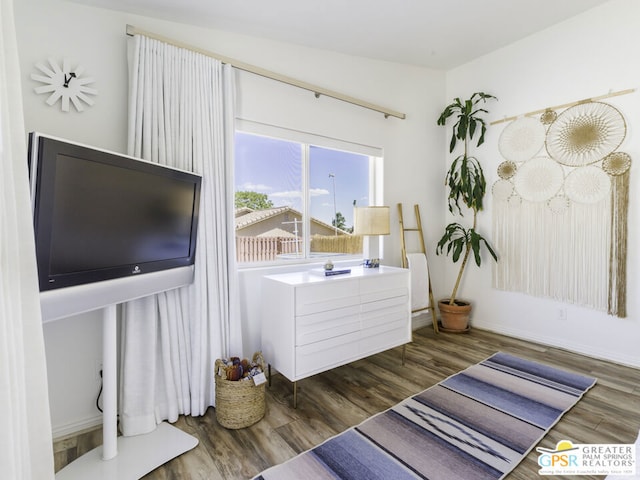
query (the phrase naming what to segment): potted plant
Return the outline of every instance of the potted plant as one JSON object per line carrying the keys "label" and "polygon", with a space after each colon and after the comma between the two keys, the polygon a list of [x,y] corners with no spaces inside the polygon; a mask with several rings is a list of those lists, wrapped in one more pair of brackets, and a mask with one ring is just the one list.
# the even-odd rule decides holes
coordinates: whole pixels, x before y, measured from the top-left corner
{"label": "potted plant", "polygon": [[482,117],[487,111],[479,105],[497,97],[477,91],[467,100],[463,102],[458,98],[445,108],[438,119],[437,124],[444,126],[449,118],[453,116],[458,121],[453,125],[449,153],[453,152],[459,141],[463,144],[464,151],[454,159],[446,175],[445,183],[449,188],[448,209],[454,215],[464,216],[461,202],[472,214],[472,225],[467,228],[456,222],[447,225],[445,232],[437,245],[436,251],[438,255],[444,251],[447,255],[451,254],[454,264],[462,257],[462,263],[450,298],[439,301],[443,331],[462,332],[468,330],[471,311],[471,303],[457,298],[457,294],[463,274],[472,252],[476,265],[481,266],[481,249],[483,244],[496,262],[498,256],[485,238],[477,232],[477,213],[483,209],[483,200],[486,189],[486,182],[481,165],[475,157],[469,155],[469,147],[474,135],[478,134],[477,147],[483,144],[486,130],[486,123]]}

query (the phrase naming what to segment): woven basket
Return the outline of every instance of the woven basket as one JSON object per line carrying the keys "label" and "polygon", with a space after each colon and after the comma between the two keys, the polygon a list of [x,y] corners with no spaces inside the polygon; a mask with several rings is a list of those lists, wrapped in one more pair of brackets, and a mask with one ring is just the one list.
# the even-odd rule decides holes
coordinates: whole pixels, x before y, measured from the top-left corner
{"label": "woven basket", "polygon": [[[265,383],[256,386],[252,380],[231,381],[226,379],[226,364],[219,358],[215,363],[215,380],[216,390],[215,394],[216,402],[215,410],[218,423],[227,429],[238,429],[250,426],[262,419],[265,413]],[[256,352],[253,357],[253,362],[258,364],[264,372],[264,360],[261,352]],[[221,369],[225,374],[224,378],[219,375]]]}

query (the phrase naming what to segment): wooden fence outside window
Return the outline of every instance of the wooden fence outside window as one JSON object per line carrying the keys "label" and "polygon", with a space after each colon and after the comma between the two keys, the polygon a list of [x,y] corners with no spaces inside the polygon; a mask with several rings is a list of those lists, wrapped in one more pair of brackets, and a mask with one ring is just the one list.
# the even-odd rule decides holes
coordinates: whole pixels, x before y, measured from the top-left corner
{"label": "wooden fence outside window", "polygon": [[[236,245],[237,263],[273,261],[283,256],[294,257],[303,255],[302,239],[289,237],[250,237],[236,236]],[[315,253],[338,254],[357,254],[362,252],[362,236],[350,235],[312,235],[311,240],[311,252]]]}

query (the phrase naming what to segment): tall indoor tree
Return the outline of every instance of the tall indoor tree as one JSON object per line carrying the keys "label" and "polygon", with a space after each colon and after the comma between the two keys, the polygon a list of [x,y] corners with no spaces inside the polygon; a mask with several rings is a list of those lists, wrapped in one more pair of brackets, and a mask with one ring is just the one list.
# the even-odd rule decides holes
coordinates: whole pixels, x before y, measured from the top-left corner
{"label": "tall indoor tree", "polygon": [[452,326],[453,330],[467,330],[470,310],[470,304],[457,298],[458,290],[469,258],[472,252],[476,264],[480,267],[482,259],[481,252],[483,245],[496,262],[497,255],[489,243],[477,230],[477,215],[483,208],[483,199],[486,192],[486,181],[481,164],[476,157],[470,155],[470,145],[475,136],[477,136],[476,148],[484,143],[487,126],[482,116],[489,112],[480,106],[497,97],[481,92],[477,92],[464,102],[458,97],[444,109],[437,121],[438,125],[445,126],[449,118],[453,117],[456,121],[452,128],[452,133],[448,151],[452,154],[460,141],[463,147],[463,152],[454,159],[446,175],[445,182],[448,188],[448,208],[452,215],[464,216],[463,206],[472,213],[472,225],[467,227],[457,222],[450,223],[445,229],[444,234],[437,244],[436,253],[451,254],[454,264],[462,257],[462,263],[449,299],[439,302],[444,327],[447,328],[447,320],[443,310],[459,310],[454,307],[461,307],[466,313],[466,318],[458,317],[460,325]]}

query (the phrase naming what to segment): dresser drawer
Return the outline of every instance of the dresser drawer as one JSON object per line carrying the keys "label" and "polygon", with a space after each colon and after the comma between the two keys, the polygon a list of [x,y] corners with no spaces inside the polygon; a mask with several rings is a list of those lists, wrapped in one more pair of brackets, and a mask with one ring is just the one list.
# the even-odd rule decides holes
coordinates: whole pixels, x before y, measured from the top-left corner
{"label": "dresser drawer", "polygon": [[357,357],[359,347],[360,331],[309,344],[304,346],[296,347],[296,378],[302,378],[348,362],[352,359]]}
{"label": "dresser drawer", "polygon": [[[372,331],[379,331],[378,328],[385,325],[390,329],[395,328],[399,322],[407,326],[406,315],[401,312],[395,311],[384,315],[369,315],[366,317],[361,318],[361,328],[364,336],[370,335]],[[410,326],[406,328],[409,330]]]}
{"label": "dresser drawer", "polygon": [[357,332],[360,328],[360,309],[358,305],[354,305],[349,307],[296,317],[296,345],[300,346],[353,332]]}
{"label": "dresser drawer", "polygon": [[399,295],[394,297],[369,302],[361,304],[361,311],[365,316],[371,312],[380,312],[384,310],[398,310],[402,312],[406,315],[407,313],[408,295]]}
{"label": "dresser drawer", "polygon": [[379,352],[407,343],[411,342],[411,334],[405,323],[401,321],[398,321],[387,324],[382,324],[372,328],[363,331],[361,339],[359,343],[359,352],[360,356],[366,356],[370,354]]}
{"label": "dresser drawer", "polygon": [[376,276],[368,278],[363,278],[360,285],[360,302],[365,303],[395,297],[409,297],[408,275],[390,275],[388,276]]}
{"label": "dresser drawer", "polygon": [[371,303],[369,306],[384,304],[387,306],[366,312],[361,315],[361,339],[360,348],[361,354],[368,354],[372,352],[384,350],[411,341],[411,335],[410,324],[407,323],[408,310],[406,298],[402,303],[396,303],[390,299],[384,301]]}
{"label": "dresser drawer", "polygon": [[307,286],[295,289],[295,315],[306,315],[329,310],[333,310],[359,304],[358,291],[358,282],[354,281],[341,281],[342,279],[335,280],[320,284],[315,284],[311,287]]}

